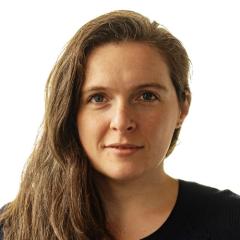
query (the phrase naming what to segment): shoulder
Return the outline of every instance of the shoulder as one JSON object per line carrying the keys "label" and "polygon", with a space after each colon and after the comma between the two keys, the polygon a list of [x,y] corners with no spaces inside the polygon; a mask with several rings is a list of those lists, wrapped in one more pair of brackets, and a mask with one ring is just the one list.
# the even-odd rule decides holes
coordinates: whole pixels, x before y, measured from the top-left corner
{"label": "shoulder", "polygon": [[185,196],[186,203],[192,202],[191,203],[191,204],[209,208],[210,207],[213,209],[218,209],[219,211],[219,207],[232,208],[233,208],[240,211],[240,196],[227,189],[228,190],[221,190],[211,187],[200,184],[199,183],[191,182],[180,180],[181,190],[182,191],[184,196]]}
{"label": "shoulder", "polygon": [[[4,224],[0,223],[0,240],[3,240],[3,225]],[[5,205],[4,206],[0,208],[0,216],[1,214],[6,206],[7,206],[7,204]]]}
{"label": "shoulder", "polygon": [[3,225],[0,224],[0,240],[3,240]]}
{"label": "shoulder", "polygon": [[[3,224],[0,223],[0,240],[3,240]],[[1,208],[0,210],[0,215],[1,213]]]}
{"label": "shoulder", "polygon": [[[201,226],[208,230],[208,232],[214,232],[220,235],[218,239],[222,239],[221,238],[220,234],[227,234],[228,237],[232,235],[240,237],[240,196],[236,194],[229,190],[221,190],[193,182],[189,182],[181,180],[180,182],[183,206],[184,211],[188,217],[188,219],[195,223],[197,226]],[[239,239],[237,238],[229,238],[230,239]]]}

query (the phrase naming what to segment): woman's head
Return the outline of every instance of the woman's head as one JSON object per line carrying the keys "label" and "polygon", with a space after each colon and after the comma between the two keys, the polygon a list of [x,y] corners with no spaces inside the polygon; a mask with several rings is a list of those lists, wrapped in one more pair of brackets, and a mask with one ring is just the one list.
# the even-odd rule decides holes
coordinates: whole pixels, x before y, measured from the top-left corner
{"label": "woman's head", "polygon": [[[46,117],[48,129],[51,135],[53,150],[59,155],[64,154],[64,150],[78,142],[78,137],[76,123],[76,119],[81,97],[81,88],[85,79],[86,65],[89,55],[94,49],[107,43],[114,42],[116,43],[129,41],[142,42],[154,47],[164,59],[168,67],[170,76],[176,92],[179,104],[181,106],[190,93],[188,84],[189,66],[189,60],[186,52],[180,41],[165,29],[155,22],[151,22],[145,17],[135,12],[122,10],[109,13],[101,16],[85,24],[74,36],[67,45],[65,50],[55,66],[49,79],[47,87],[46,112]],[[167,157],[172,151],[176,144],[180,130],[180,127],[175,130],[170,146],[166,155]]]}

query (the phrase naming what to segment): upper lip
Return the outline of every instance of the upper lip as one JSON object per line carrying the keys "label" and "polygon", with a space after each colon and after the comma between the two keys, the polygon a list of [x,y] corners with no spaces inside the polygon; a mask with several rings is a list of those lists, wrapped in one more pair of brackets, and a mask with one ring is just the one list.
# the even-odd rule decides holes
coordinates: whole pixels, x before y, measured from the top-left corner
{"label": "upper lip", "polygon": [[114,144],[105,145],[105,147],[116,148],[127,148],[125,149],[130,148],[143,148],[143,147],[142,145],[138,145],[127,143],[121,144],[123,143],[112,143]]}

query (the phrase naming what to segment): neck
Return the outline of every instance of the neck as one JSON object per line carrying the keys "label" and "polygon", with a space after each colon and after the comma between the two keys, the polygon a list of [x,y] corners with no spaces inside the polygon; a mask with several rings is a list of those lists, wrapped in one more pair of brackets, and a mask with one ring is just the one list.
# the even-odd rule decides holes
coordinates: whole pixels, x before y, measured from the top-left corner
{"label": "neck", "polygon": [[118,181],[101,176],[100,175],[96,176],[97,186],[98,186],[100,195],[103,201],[105,207],[106,213],[108,219],[113,219],[124,222],[126,218],[130,217],[136,217],[140,214],[154,211],[158,210],[163,211],[174,206],[177,197],[178,187],[178,182],[174,179],[165,174],[163,170],[159,168],[158,172],[156,169],[156,174],[151,173],[151,176],[142,176],[141,178],[128,180],[129,181]]}

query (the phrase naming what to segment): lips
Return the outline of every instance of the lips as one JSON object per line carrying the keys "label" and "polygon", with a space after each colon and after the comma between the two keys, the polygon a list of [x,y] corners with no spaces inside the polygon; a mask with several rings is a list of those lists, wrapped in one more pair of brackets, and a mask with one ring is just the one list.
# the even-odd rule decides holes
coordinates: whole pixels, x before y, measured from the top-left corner
{"label": "lips", "polygon": [[[116,156],[123,158],[130,157],[132,155],[140,151],[145,146],[132,144],[127,143],[123,144],[119,143],[115,143],[113,144],[107,145],[104,147],[110,151],[110,152]],[[130,158],[126,158],[128,159]]]}
{"label": "lips", "polygon": [[105,147],[109,148],[124,149],[139,149],[144,147],[140,145],[131,144],[127,144],[113,143],[115,144],[106,145]]}

